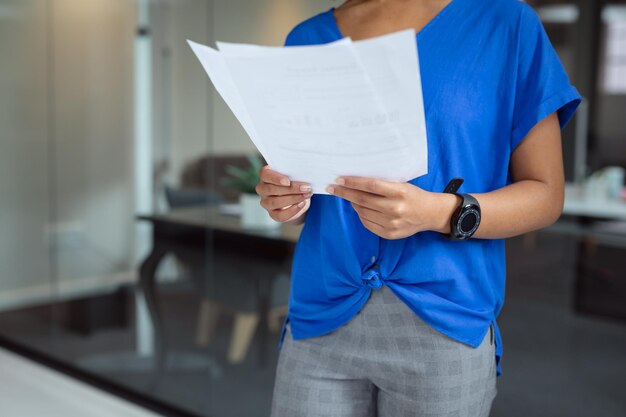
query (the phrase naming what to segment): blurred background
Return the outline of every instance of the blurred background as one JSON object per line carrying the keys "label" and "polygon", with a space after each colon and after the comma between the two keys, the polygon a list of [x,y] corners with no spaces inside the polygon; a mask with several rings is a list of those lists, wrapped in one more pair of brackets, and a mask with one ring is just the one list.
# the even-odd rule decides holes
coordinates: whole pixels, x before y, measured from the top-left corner
{"label": "blurred background", "polygon": [[[300,228],[274,226],[263,217],[253,192],[258,161],[252,143],[214,89],[184,40],[212,45],[215,40],[281,45],[288,31],[299,21],[338,4],[327,0],[0,0],[0,346],[164,415],[242,417],[268,416],[277,356],[276,348],[288,301],[290,261]],[[499,321],[504,340],[503,372],[491,416],[616,416],[626,416],[626,197],[623,190],[626,161],[626,1],[532,1],[574,85],[586,97],[583,106],[565,130],[563,145],[568,185],[564,216],[550,229],[507,240],[507,299]],[[25,416],[8,412],[0,406],[0,417]],[[0,366],[0,387],[9,383]]]}

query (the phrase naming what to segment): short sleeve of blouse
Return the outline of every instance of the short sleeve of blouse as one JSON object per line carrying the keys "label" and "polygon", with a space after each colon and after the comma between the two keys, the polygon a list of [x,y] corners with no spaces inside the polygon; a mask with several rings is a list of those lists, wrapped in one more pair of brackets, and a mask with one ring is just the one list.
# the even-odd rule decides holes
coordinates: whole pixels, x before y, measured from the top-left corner
{"label": "short sleeve of blouse", "polygon": [[291,30],[286,37],[284,44],[284,46],[297,46],[310,44],[311,42],[308,35],[308,32],[305,26],[306,22],[302,22]]}
{"label": "short sleeve of blouse", "polygon": [[534,126],[550,114],[557,112],[561,128],[565,126],[575,112],[581,101],[581,97],[576,88],[571,85],[567,74],[552,45],[536,12],[529,6],[524,6],[521,11],[518,36],[519,41],[518,52],[516,85],[511,144],[512,151],[522,141]]}

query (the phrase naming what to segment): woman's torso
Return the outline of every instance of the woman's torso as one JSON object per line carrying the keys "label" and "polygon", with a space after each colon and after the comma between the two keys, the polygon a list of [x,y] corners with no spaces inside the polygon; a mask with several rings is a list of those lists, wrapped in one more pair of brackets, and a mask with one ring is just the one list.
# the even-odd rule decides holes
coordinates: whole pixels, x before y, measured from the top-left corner
{"label": "woman's torso", "polygon": [[[428,191],[441,192],[452,177],[463,177],[465,181],[460,192],[481,193],[496,190],[510,183],[509,162],[514,143],[513,136],[517,100],[520,35],[525,24],[536,35],[539,29],[528,6],[516,0],[452,0],[442,8],[421,14],[422,18],[381,25],[372,22],[376,14],[356,2],[335,13],[333,8],[300,24],[288,36],[286,45],[325,44],[344,37],[343,29],[360,37],[372,33],[413,23],[419,30],[416,36],[427,132],[428,173],[408,182]],[[371,288],[364,278],[375,267],[380,280],[390,287],[421,318],[442,333],[467,344],[477,346],[498,314],[504,300],[505,260],[503,239],[473,239],[463,242],[451,242],[435,232],[421,232],[403,239],[389,240],[381,238],[365,228],[350,203],[335,196],[314,194],[294,256],[289,314],[293,337],[297,339],[327,333],[351,319],[367,300]],[[568,80],[558,73],[558,87],[569,86]],[[502,350],[497,325],[496,336],[498,357]]]}

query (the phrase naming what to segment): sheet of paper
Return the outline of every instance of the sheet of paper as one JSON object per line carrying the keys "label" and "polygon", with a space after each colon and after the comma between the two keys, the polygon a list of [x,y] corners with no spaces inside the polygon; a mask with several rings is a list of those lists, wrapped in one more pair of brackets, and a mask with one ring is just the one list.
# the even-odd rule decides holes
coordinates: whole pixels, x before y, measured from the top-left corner
{"label": "sheet of paper", "polygon": [[[222,56],[219,52],[207,46],[188,40],[186,40],[194,53],[198,58],[213,84],[242,126],[259,151],[268,163],[272,165],[272,159],[270,154],[265,148],[262,141],[254,131],[254,127],[247,110],[234,83]],[[278,51],[284,51],[284,47],[270,47],[246,44],[239,44],[220,42],[216,42],[218,48],[237,48],[237,52],[251,54],[257,53],[266,54],[271,50]],[[350,38],[345,38],[329,43],[328,46],[346,44],[351,42]]]}
{"label": "sheet of paper", "polygon": [[[279,46],[267,46],[252,44],[233,43],[231,42],[216,41],[217,50],[222,53],[232,55],[250,55],[257,54],[261,55],[269,53],[290,53],[285,47]],[[323,47],[330,47],[340,45],[349,44],[353,42],[349,36],[326,44]],[[303,45],[299,46],[293,46],[297,48],[320,47],[319,45]]]}
{"label": "sheet of paper", "polygon": [[325,187],[341,175],[359,175],[398,181],[405,181],[426,173],[427,161],[425,128],[414,31],[404,32],[352,43],[349,39],[325,45],[282,48],[219,43],[220,51],[190,42],[213,83],[271,167],[295,180],[312,183],[314,193],[326,193]]}
{"label": "sheet of paper", "polygon": [[420,69],[416,43],[416,36],[415,31],[411,29],[361,41],[354,42],[354,46],[363,64],[367,69],[374,86],[385,107],[390,114],[397,118],[397,126],[406,141],[412,149],[410,154],[416,156],[416,165],[407,175],[408,180],[427,173],[427,139]]}
{"label": "sheet of paper", "polygon": [[[293,53],[294,48],[306,49],[312,47],[320,49],[320,45],[304,45],[287,48],[281,47],[231,43],[218,41],[216,44],[219,50],[224,56],[249,58],[255,56],[282,55],[288,56]],[[351,48],[350,51],[360,68],[367,84],[371,86],[373,97],[371,103],[377,105],[379,113],[384,113],[386,110],[381,100],[381,96],[373,84],[369,73],[365,67],[356,49]],[[352,42],[351,38],[347,37],[323,45],[323,50],[335,46],[349,46]],[[394,136],[398,136],[401,134],[395,126],[391,126]]]}
{"label": "sheet of paper", "polygon": [[188,40],[189,45],[198,58],[213,84],[242,126],[268,164],[272,164],[272,157],[263,144],[260,138],[255,132],[254,127],[247,110],[234,84],[228,69],[221,54],[209,47]]}
{"label": "sheet of paper", "polygon": [[[413,148],[412,154],[426,156],[427,152],[426,130],[418,55],[414,39],[416,35],[414,30],[410,29],[378,37],[354,42],[355,51],[370,77],[379,99],[383,101],[389,113],[398,115],[398,120],[405,121],[399,131]],[[287,48],[223,42],[217,41],[217,46],[220,52],[230,56],[275,53],[288,53]],[[427,169],[427,158],[419,160],[422,164],[411,178],[416,177]],[[412,90],[406,87],[403,81],[414,78],[417,74],[416,90]],[[351,42],[350,38],[343,39],[324,45],[328,46],[346,44]],[[391,78],[388,74],[395,74]]]}

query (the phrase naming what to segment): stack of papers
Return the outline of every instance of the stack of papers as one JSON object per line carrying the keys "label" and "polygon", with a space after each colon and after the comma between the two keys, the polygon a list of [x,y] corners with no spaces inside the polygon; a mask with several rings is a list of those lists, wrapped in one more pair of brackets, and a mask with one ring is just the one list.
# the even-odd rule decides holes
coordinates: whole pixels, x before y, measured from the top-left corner
{"label": "stack of papers", "polygon": [[415,32],[411,29],[383,36],[354,42],[349,38],[323,45],[273,47],[217,42],[218,50],[194,42],[188,41],[215,87],[230,108],[270,167],[294,180],[311,183],[314,193],[326,194],[326,186],[333,183],[338,176],[362,176],[404,182],[427,173],[427,141],[421,83]]}

